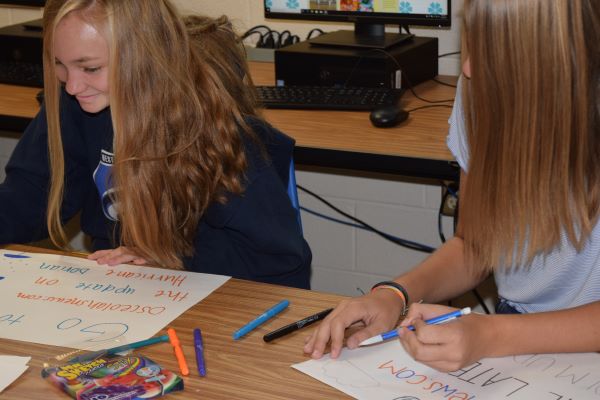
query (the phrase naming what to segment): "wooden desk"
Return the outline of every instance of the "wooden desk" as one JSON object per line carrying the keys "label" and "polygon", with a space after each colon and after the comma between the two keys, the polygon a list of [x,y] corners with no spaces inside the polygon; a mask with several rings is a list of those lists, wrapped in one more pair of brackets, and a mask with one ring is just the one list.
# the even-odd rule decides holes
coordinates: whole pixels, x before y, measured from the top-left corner
{"label": "wooden desk", "polygon": [[36,95],[42,88],[37,88],[0,84],[0,130],[20,132],[24,130],[27,125],[37,113],[39,109],[39,105],[36,99]]}
{"label": "wooden desk", "polygon": [[[459,170],[446,146],[447,123],[451,109],[439,107],[415,111],[406,122],[395,128],[384,129],[372,127],[367,112],[324,111],[304,110],[264,110],[264,117],[279,129],[296,139],[295,159],[297,164],[396,174],[437,179],[458,180]],[[22,131],[39,109],[35,96],[39,89],[0,84],[0,130]],[[415,88],[420,96],[430,100],[452,99],[455,93],[453,88],[428,81]],[[274,63],[249,62],[256,85],[274,85]],[[405,110],[428,104],[417,99],[410,93],[405,93],[400,104]],[[454,82],[455,78],[446,79]]]}
{"label": "wooden desk", "polygon": [[[325,111],[303,110],[265,110],[264,115],[274,126],[296,139],[295,160],[300,164],[378,172],[439,179],[458,180],[459,169],[446,145],[450,108],[437,107],[415,111],[406,122],[396,127],[386,129],[376,128],[371,125],[368,112]],[[416,86],[416,92],[423,98],[430,100],[454,99],[455,89],[430,81]],[[250,62],[251,73],[256,85],[274,85],[274,63]],[[401,100],[401,107],[407,110],[429,104],[415,98],[411,93],[407,92]],[[443,77],[445,81],[456,83],[456,78]]]}
{"label": "wooden desk", "polygon": [[[348,399],[346,395],[290,367],[291,365],[309,359],[302,351],[304,339],[314,327],[309,327],[266,344],[262,339],[265,333],[335,305],[339,302],[342,296],[232,279],[224,285],[176,319],[170,326],[175,328],[182,343],[184,353],[190,367],[190,375],[184,378],[185,390],[168,396],[169,399],[259,399],[263,400],[304,399]],[[42,363],[68,349],[23,342],[0,339],[0,354],[31,356],[30,368],[0,395],[1,399],[36,400],[68,399],[67,395],[43,379],[40,374]],[[288,309],[238,341],[232,340],[232,332],[282,299],[291,301]],[[172,371],[180,373],[170,344],[164,343],[141,349],[138,353],[147,356]],[[192,330],[197,327],[201,327],[205,346],[206,377],[200,378],[196,370]],[[31,252],[39,250],[28,246],[13,245],[5,248]]]}

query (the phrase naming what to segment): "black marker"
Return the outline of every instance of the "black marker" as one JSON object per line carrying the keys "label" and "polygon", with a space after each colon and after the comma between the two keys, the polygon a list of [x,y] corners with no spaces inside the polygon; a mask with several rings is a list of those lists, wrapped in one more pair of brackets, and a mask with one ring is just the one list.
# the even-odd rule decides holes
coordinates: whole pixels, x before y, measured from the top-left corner
{"label": "black marker", "polygon": [[269,342],[275,339],[283,336],[300,329],[324,318],[334,309],[332,308],[325,310],[280,328],[263,336],[263,340],[266,342]]}

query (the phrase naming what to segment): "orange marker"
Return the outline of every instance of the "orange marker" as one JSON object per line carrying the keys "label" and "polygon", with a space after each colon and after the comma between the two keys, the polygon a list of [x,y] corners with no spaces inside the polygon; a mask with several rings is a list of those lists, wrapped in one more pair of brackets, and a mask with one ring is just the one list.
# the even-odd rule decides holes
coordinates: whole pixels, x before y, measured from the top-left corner
{"label": "orange marker", "polygon": [[178,338],[174,329],[170,327],[167,331],[171,345],[173,346],[176,358],[182,375],[186,376],[189,375],[189,369],[186,361]]}

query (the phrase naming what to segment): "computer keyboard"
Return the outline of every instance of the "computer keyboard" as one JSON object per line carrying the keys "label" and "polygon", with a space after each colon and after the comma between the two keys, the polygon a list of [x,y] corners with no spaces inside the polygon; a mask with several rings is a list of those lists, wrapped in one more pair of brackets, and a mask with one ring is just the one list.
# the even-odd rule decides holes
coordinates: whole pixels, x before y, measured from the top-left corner
{"label": "computer keyboard", "polygon": [[39,87],[43,87],[43,69],[41,64],[16,61],[0,61],[0,83],[23,86]]}
{"label": "computer keyboard", "polygon": [[264,108],[293,109],[349,110],[360,110],[369,111],[379,107],[397,104],[404,90],[385,88],[351,87],[296,86],[257,86],[258,97]]}

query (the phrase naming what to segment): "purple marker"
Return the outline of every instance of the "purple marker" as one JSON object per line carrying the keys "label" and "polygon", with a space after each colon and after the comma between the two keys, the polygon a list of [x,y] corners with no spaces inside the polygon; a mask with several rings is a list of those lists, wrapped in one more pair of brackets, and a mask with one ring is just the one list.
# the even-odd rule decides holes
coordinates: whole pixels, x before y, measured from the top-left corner
{"label": "purple marker", "polygon": [[204,357],[203,353],[204,349],[203,345],[203,341],[200,329],[196,328],[194,331],[194,345],[196,358],[197,368],[200,376],[204,377],[206,375],[206,371]]}

